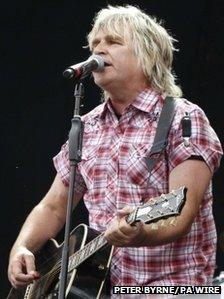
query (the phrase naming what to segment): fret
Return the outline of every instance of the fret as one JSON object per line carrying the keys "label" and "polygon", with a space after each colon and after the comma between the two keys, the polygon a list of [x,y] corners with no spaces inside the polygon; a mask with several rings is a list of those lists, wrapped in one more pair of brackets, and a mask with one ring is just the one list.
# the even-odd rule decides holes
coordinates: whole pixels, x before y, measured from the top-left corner
{"label": "fret", "polygon": [[[151,198],[148,202],[141,206],[137,208],[131,213],[126,217],[127,223],[132,224],[137,221],[141,220],[145,223],[149,223],[153,221],[158,220],[167,216],[178,215],[181,209],[180,202],[184,203],[186,189],[185,187],[181,187],[177,190],[172,191],[170,194],[163,194],[159,197]],[[103,233],[102,233],[88,243],[81,249],[72,255],[69,259],[69,271],[73,270],[81,264],[81,263],[92,255],[107,243]]]}
{"label": "fret", "polygon": [[107,243],[107,241],[104,237],[103,234],[99,235],[99,236],[92,240],[88,243],[81,249],[76,252],[76,253],[69,257],[69,263],[68,270],[69,272],[73,270],[78,267],[81,263],[92,255]]}

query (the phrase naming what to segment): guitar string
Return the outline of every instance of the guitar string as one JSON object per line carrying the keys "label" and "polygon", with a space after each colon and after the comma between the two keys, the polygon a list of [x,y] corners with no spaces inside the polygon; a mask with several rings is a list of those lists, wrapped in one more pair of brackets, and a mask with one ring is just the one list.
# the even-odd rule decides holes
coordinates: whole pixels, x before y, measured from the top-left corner
{"label": "guitar string", "polygon": [[[61,267],[61,259],[59,262],[55,264],[53,268],[47,273],[40,278],[37,282],[38,284],[45,279],[46,279],[45,284],[45,289],[46,287],[49,279],[50,277],[50,284],[51,284],[57,276],[58,279],[58,274],[60,273]],[[80,252],[82,252],[85,247],[91,247],[90,244],[94,243],[95,240],[101,238],[103,235],[103,233],[92,240],[88,243],[81,249],[76,252],[71,256],[70,255],[69,259],[75,259],[76,254],[78,256]],[[35,296],[38,292],[38,289],[34,290],[31,289],[32,292],[30,294],[31,296]],[[77,265],[69,271],[68,272],[68,273],[75,269],[79,264],[80,261],[78,261]],[[91,256],[94,252],[92,253],[87,255],[87,256],[84,260]]]}
{"label": "guitar string", "polygon": [[[59,252],[56,250],[54,251],[53,252],[50,258],[48,258],[41,262],[38,268],[40,268],[43,272],[47,271],[47,269],[49,265],[50,262],[54,260],[59,258],[61,254],[61,252]],[[146,207],[150,204],[145,204],[144,207]]]}
{"label": "guitar string", "polygon": [[47,271],[48,266],[49,268],[49,263],[60,257],[61,253],[55,250],[51,256],[51,257],[46,259],[42,262],[41,262],[37,270],[38,272],[38,269],[39,269],[44,272]]}
{"label": "guitar string", "polygon": [[[57,250],[53,250],[53,251],[50,258],[45,259],[40,263],[38,268],[42,271],[44,272],[47,271],[48,266],[49,268],[49,263],[54,260],[59,258],[61,256],[61,252],[60,252]],[[97,236],[97,237],[86,244],[85,246],[86,248],[88,244],[92,243],[92,241],[93,241],[99,237],[101,235]],[[78,255],[79,251],[83,250],[82,249],[82,248],[77,251],[74,253]]]}
{"label": "guitar string", "polygon": [[[41,284],[41,281],[43,281],[45,277],[46,281],[45,281],[45,289],[46,287],[49,279],[50,277],[50,284],[51,284],[57,276],[58,279],[58,274],[60,273],[61,267],[61,259],[51,270],[40,278],[37,282],[39,284]],[[84,246],[85,247],[79,250],[71,256],[70,255],[69,259],[74,258],[75,254],[76,255],[78,256],[81,251],[86,247],[90,245],[91,242],[92,244],[94,240],[100,237],[102,237],[103,233],[96,238],[91,241]],[[34,296],[37,294],[38,290],[39,289],[33,290],[31,289],[32,292],[28,295]],[[77,264],[77,265],[69,271],[68,270],[68,274],[70,272],[78,266],[79,266],[79,260]],[[94,253],[94,252],[89,255],[87,255],[86,259]]]}
{"label": "guitar string", "polygon": [[[45,284],[45,289],[46,287],[49,279],[50,277],[50,283],[52,283],[57,276],[58,279],[58,274],[60,273],[61,267],[61,259],[59,262],[55,264],[53,268],[47,273],[40,278],[37,282],[38,284],[45,279],[46,279]],[[92,240],[88,243],[81,249],[76,252],[71,256],[69,258],[70,260],[75,259],[75,256],[79,256],[77,257],[79,258],[80,251],[81,253],[85,248],[90,247],[92,247],[89,245],[93,244],[96,239],[98,239],[102,238],[104,234],[102,233],[94,239]],[[37,294],[38,290],[36,289],[33,290],[31,289],[32,292],[30,294],[31,296],[35,296]],[[94,254],[94,250],[93,252],[87,254],[86,258],[84,260],[88,258],[93,254]],[[77,265],[73,268],[68,271],[68,273],[75,269],[79,264],[80,261],[78,261]],[[82,259],[81,262],[82,263]]]}
{"label": "guitar string", "polygon": [[[55,251],[53,255],[51,256],[52,257],[47,259],[43,262],[42,262],[39,268],[41,267],[41,271],[45,271],[45,270],[47,271],[49,266],[49,262],[53,261],[53,260],[57,259],[61,256],[60,252],[56,251]],[[41,278],[44,277],[46,278],[46,283],[48,279],[47,275],[44,275],[42,276],[37,280],[33,283],[36,284],[41,285],[43,281],[44,283],[45,281]],[[31,292],[29,291],[28,295],[34,296],[38,294],[38,289],[34,289],[34,291],[33,292],[32,288],[31,289]],[[26,288],[28,288],[28,287],[32,287],[32,283],[31,285],[30,283]],[[46,268],[45,266],[46,264]]]}
{"label": "guitar string", "polygon": [[[61,260],[58,262],[57,262],[51,270],[40,278],[40,279],[36,281],[37,284],[41,284],[42,281],[46,280],[45,283],[46,286],[50,277],[51,282],[50,280],[51,284],[57,276],[60,272],[61,268]],[[69,260],[75,259],[75,255],[79,257],[80,252],[84,251],[84,248],[91,247],[92,244],[103,237],[104,234],[103,233],[101,234],[89,242],[82,248],[69,257]],[[32,291],[30,295],[33,296],[37,294],[38,290],[33,289],[33,292],[31,288],[31,292]],[[93,253],[94,255],[94,251],[90,254],[89,252],[85,259],[86,259],[92,255]],[[70,272],[78,266],[78,263],[75,267],[68,272]]]}
{"label": "guitar string", "polygon": [[[54,278],[60,273],[61,265],[61,260],[54,265],[54,266],[49,272],[42,276],[41,277],[39,280],[40,281],[46,278],[48,281],[48,277],[50,276]],[[76,255],[79,259],[80,251],[81,253],[85,250],[84,249],[88,250],[89,246],[91,249],[91,244],[97,241],[95,240],[98,239],[102,238],[103,234],[101,234],[92,240],[88,243],[81,249],[76,252],[71,256],[70,255],[69,260],[75,259],[75,257]],[[153,203],[151,200],[148,202],[144,204],[141,208],[144,207],[144,208],[146,207],[155,205],[155,198],[153,199]],[[89,252],[87,256],[84,260],[86,259],[94,253],[94,250],[90,255]],[[50,257],[52,258],[46,260],[45,263],[48,261],[53,259],[53,257]],[[72,268],[69,272],[76,268],[79,264],[77,264],[76,267]],[[33,295],[38,292],[35,291],[30,294]],[[55,256],[59,255],[57,251],[55,255]],[[160,203],[165,201],[164,200],[164,198],[162,198],[163,199]],[[165,199],[166,200],[168,200],[167,196]],[[156,202],[158,203],[158,199]],[[159,197],[160,199],[161,199],[161,197]],[[52,282],[52,279],[51,280]]]}
{"label": "guitar string", "polygon": [[[55,259],[59,258],[60,254],[60,252],[56,251],[51,255],[51,257],[45,260],[40,264],[39,268],[41,268],[44,273],[47,268],[49,263],[50,262]],[[155,204],[151,202],[147,202],[142,206],[140,207],[142,208],[147,207],[151,205],[153,206]],[[154,200],[153,198],[152,200]],[[46,264],[46,268],[45,266]],[[158,200],[157,201],[158,203]]]}

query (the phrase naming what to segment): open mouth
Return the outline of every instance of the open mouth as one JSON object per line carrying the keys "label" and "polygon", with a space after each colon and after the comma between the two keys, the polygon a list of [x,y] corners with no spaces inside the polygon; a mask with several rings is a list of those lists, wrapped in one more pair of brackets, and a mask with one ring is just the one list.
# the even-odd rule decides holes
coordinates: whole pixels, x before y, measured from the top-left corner
{"label": "open mouth", "polygon": [[105,67],[111,66],[111,64],[107,62],[105,62]]}

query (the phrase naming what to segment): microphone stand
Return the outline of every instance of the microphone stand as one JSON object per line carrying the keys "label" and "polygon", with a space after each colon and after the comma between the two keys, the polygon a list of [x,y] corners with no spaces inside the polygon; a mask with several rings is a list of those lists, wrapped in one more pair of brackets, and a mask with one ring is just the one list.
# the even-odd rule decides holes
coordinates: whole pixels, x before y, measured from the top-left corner
{"label": "microphone stand", "polygon": [[74,115],[71,121],[72,125],[69,134],[69,149],[70,171],[70,176],[68,197],[67,210],[65,227],[64,238],[62,253],[62,259],[61,264],[62,262],[61,270],[59,278],[59,294],[58,299],[64,299],[66,295],[67,275],[68,270],[69,252],[69,241],[70,235],[71,219],[73,207],[73,202],[76,173],[77,165],[81,160],[83,135],[84,125],[79,114],[80,110],[80,103],[84,96],[84,88],[82,83],[78,82],[75,86],[74,97],[75,95],[75,104]]}

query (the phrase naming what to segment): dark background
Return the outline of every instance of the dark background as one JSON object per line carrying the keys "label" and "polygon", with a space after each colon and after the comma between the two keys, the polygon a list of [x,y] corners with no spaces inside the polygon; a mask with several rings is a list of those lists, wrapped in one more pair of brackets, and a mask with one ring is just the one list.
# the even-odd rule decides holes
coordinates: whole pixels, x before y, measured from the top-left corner
{"label": "dark background", "polygon": [[[95,12],[108,4],[136,4],[152,15],[164,20],[165,27],[170,30],[175,38],[179,40],[178,46],[181,50],[175,54],[174,67],[185,96],[202,107],[206,113],[213,127],[223,143],[223,112],[221,107],[223,101],[224,21],[222,9],[222,0],[195,0],[181,1],[177,0],[123,1],[58,1],[54,0],[36,1],[10,1],[6,4],[1,4],[1,79],[1,113],[0,117],[1,133],[1,200],[0,213],[1,224],[0,229],[1,235],[0,240],[0,298],[5,298],[10,286],[7,280],[7,265],[9,251],[25,218],[32,207],[42,198],[48,189],[55,174],[51,158],[60,150],[61,145],[67,138],[74,107],[73,84],[62,77],[62,71],[69,65],[85,60],[89,55],[88,50],[81,47],[86,44],[86,34],[90,29],[90,25]],[[224,186],[223,182],[224,172],[223,163],[214,177],[214,211],[218,233],[220,239],[217,254],[217,267],[216,276],[224,267],[223,251],[224,247],[224,225],[223,220]],[[99,104],[99,90],[89,78],[85,83],[85,97],[83,114]],[[86,215],[81,206],[75,222],[86,221]]]}

